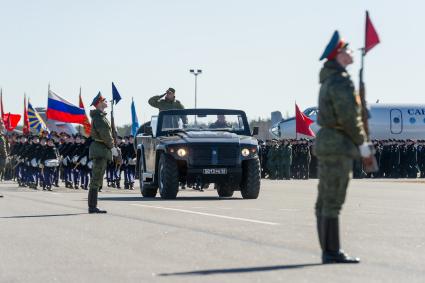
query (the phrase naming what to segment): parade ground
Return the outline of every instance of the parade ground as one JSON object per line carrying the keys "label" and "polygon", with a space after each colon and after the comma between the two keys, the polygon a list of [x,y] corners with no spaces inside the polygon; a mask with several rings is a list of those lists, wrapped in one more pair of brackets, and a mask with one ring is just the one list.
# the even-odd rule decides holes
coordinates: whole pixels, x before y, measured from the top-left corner
{"label": "parade ground", "polygon": [[87,215],[87,191],[56,188],[51,192],[18,188],[16,184],[4,182],[0,186],[0,223],[0,282],[233,282],[425,282],[425,181],[386,180],[354,180],[350,183],[348,197],[341,216],[341,228],[342,248],[350,254],[362,258],[362,263],[355,265],[321,265],[313,206],[315,201],[317,180],[277,181],[263,180],[259,200],[243,200],[237,191],[233,198],[219,198],[212,186],[202,193],[188,189],[179,193],[177,200],[143,199],[137,187],[134,191],[106,189],[99,194],[99,207],[108,210],[107,215]]}

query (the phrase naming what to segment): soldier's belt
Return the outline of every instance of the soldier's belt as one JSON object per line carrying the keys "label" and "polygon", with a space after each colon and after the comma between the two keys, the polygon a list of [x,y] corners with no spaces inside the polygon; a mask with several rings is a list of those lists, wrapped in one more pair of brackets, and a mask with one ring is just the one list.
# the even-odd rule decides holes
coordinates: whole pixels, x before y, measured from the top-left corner
{"label": "soldier's belt", "polygon": [[98,139],[94,139],[95,141],[101,143],[106,143],[102,140]]}
{"label": "soldier's belt", "polygon": [[334,129],[342,131],[344,131],[344,128],[341,126],[325,126],[322,128]]}

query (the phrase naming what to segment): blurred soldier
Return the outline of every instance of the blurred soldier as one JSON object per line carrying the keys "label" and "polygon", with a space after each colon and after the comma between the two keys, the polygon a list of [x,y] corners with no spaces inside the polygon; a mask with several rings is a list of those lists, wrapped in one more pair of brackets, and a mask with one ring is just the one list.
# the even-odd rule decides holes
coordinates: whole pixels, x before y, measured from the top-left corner
{"label": "blurred soldier", "polygon": [[406,146],[406,160],[407,166],[406,164],[407,172],[407,177],[410,178],[417,178],[418,171],[417,158],[417,152],[413,140],[408,139]]}
{"label": "blurred soldier", "polygon": [[84,148],[80,156],[79,155],[78,163],[77,163],[80,169],[81,187],[82,189],[87,190],[88,188],[89,181],[89,177],[91,170],[89,167],[89,149],[91,141],[90,137],[87,141],[86,137],[82,136],[81,139],[81,144],[82,144]]}
{"label": "blurred soldier", "polygon": [[[3,175],[5,171],[6,162],[8,155],[7,156],[6,141],[5,137],[3,134],[4,128],[5,130],[4,124],[2,120],[0,120],[0,174],[2,174]],[[0,194],[0,198],[4,196]]]}
{"label": "blurred soldier", "polygon": [[309,179],[309,168],[311,159],[310,148],[307,140],[303,139],[301,144],[300,147],[300,178],[305,179]]}
{"label": "blurred soldier", "polygon": [[292,147],[287,140],[282,140],[282,143],[279,149],[279,156],[278,160],[279,164],[279,179],[284,179],[289,180],[291,176],[291,172],[290,172],[292,161]]}
{"label": "blurred soldier", "polygon": [[[58,168],[59,164],[59,153],[56,147],[55,146],[54,141],[50,138],[51,139],[47,139],[47,147],[45,148],[43,153],[41,157],[41,163],[42,171],[44,178],[43,186],[43,190],[47,190],[51,191],[52,185],[54,184],[55,172]],[[54,160],[57,161],[58,166],[54,165],[46,164],[46,161],[50,162]]]}
{"label": "blurred soldier", "polygon": [[418,165],[420,172],[420,178],[424,178],[425,176],[425,147],[423,139],[418,141],[417,153]]}
{"label": "blurred soldier", "polygon": [[277,141],[275,140],[273,140],[272,144],[268,152],[267,159],[267,167],[269,176],[269,179],[275,180],[278,176],[278,164],[277,166],[278,158],[278,148]]}
{"label": "blurred soldier", "polygon": [[124,184],[124,188],[127,189],[133,190],[134,188],[135,170],[135,162],[136,154],[134,146],[134,138],[131,134],[129,137],[125,137],[124,140],[124,144],[122,148],[123,161],[125,165],[124,166],[124,178],[125,182]]}
{"label": "blurred soldier", "polygon": [[217,120],[213,123],[209,125],[209,128],[213,129],[220,128],[231,128],[231,124],[226,121],[225,115],[217,115]]}
{"label": "blurred soldier", "polygon": [[[113,161],[114,168],[113,173],[113,177],[115,181],[115,185],[117,189],[121,189],[120,185],[121,177],[121,173],[123,169],[121,162],[120,163]],[[117,136],[115,142],[116,147],[121,149],[122,150],[118,152],[122,154],[122,152],[123,140],[121,136]],[[122,160],[122,155],[121,158],[120,160]]]}
{"label": "blurred soldier", "polygon": [[89,156],[93,162],[92,177],[90,181],[88,197],[88,213],[106,213],[106,211],[97,208],[98,189],[102,186],[104,173],[105,173],[107,162],[112,160],[112,156],[117,155],[117,150],[114,146],[111,127],[109,122],[107,119],[105,110],[107,107],[106,99],[102,97],[100,91],[97,96],[92,101],[91,106],[93,106],[97,109],[89,111],[92,119],[91,124],[92,129],[91,132],[91,137],[93,141],[90,146],[89,151]]}
{"label": "blurred soldier", "polygon": [[353,63],[352,55],[346,44],[340,37],[336,30],[320,59],[327,59],[320,73],[320,82],[318,123],[321,127],[316,137],[316,152],[318,159],[319,180],[317,201],[315,206],[317,221],[319,241],[321,243],[323,263],[358,263],[360,259],[350,257],[340,249],[339,232],[339,214],[345,199],[350,174],[352,171],[353,159],[359,157],[359,153],[369,165],[372,161],[370,145],[366,142],[366,136],[361,118],[361,102],[360,97],[356,95],[354,85],[345,67]]}

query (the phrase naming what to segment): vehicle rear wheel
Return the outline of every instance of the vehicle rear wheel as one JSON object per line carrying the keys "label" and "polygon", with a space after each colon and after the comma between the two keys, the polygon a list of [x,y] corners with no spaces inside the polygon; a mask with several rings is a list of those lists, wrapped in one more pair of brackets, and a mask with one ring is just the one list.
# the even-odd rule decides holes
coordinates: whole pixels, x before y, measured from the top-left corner
{"label": "vehicle rear wheel", "polygon": [[232,197],[234,192],[234,190],[229,184],[223,183],[217,183],[219,184],[215,184],[215,189],[216,189],[219,196],[220,197]]}
{"label": "vehicle rear wheel", "polygon": [[175,199],[177,195],[179,188],[179,182],[178,167],[176,161],[170,156],[166,154],[162,154],[159,161],[158,178],[159,191],[162,199]]}
{"label": "vehicle rear wheel", "polygon": [[141,156],[139,163],[139,183],[142,196],[145,197],[154,198],[156,195],[158,190],[158,186],[157,185],[147,184],[145,181],[144,183],[143,176],[144,171],[143,168],[144,168],[143,163],[143,157]]}
{"label": "vehicle rear wheel", "polygon": [[258,198],[260,187],[261,174],[260,169],[260,164],[258,159],[250,159],[252,160],[247,160],[243,162],[243,172],[241,186],[241,194],[244,199],[254,199]]}

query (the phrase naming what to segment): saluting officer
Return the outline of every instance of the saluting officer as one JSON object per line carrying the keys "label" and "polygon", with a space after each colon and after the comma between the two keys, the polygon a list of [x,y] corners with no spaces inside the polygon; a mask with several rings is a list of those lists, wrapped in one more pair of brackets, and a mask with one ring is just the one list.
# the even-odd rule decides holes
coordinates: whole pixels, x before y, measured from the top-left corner
{"label": "saluting officer", "polygon": [[339,214],[345,199],[350,174],[352,170],[353,159],[363,156],[365,162],[372,162],[370,145],[366,141],[366,136],[361,117],[361,99],[355,92],[354,84],[346,70],[347,66],[353,63],[351,52],[344,41],[340,37],[338,31],[335,31],[320,60],[327,59],[320,73],[320,82],[318,123],[321,127],[316,137],[316,152],[318,159],[319,180],[317,201],[315,207],[317,219],[318,235],[322,250],[322,263],[359,263],[359,258],[350,257],[340,249],[339,232]]}
{"label": "saluting officer", "polygon": [[175,99],[175,89],[173,88],[169,88],[164,94],[151,97],[148,101],[149,105],[153,107],[157,108],[161,111],[163,110],[180,109],[184,109],[184,107],[181,103],[180,101]]}
{"label": "saluting officer", "polygon": [[117,154],[117,150],[114,146],[112,134],[112,130],[105,111],[107,107],[107,101],[99,92],[90,105],[93,106],[97,109],[89,111],[92,119],[91,126],[92,128],[90,137],[94,140],[90,145],[89,152],[89,156],[93,163],[92,176],[89,187],[88,200],[88,213],[106,213],[106,210],[102,210],[97,207],[98,190],[102,186],[104,173],[105,173],[107,162],[112,160],[112,156]]}

